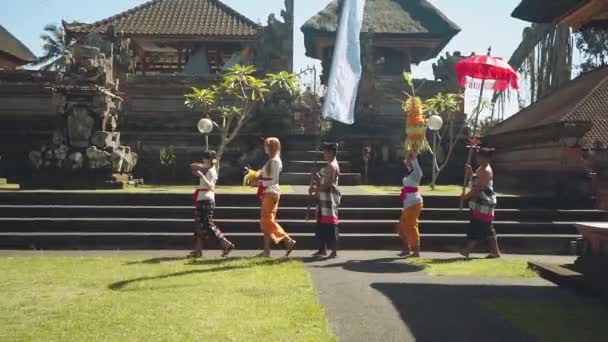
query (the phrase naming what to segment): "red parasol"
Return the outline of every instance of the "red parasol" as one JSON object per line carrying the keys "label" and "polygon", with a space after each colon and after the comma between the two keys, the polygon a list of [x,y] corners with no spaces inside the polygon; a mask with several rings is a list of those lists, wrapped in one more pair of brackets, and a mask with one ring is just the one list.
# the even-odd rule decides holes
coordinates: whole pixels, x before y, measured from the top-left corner
{"label": "red parasol", "polygon": [[516,71],[501,57],[493,57],[486,54],[481,56],[471,56],[457,63],[454,67],[457,74],[459,83],[462,87],[479,89],[479,80],[490,80],[494,83],[488,83],[486,89],[502,92],[511,89],[519,89],[519,77]]}
{"label": "red parasol", "polygon": [[[486,55],[478,56],[473,56],[463,59],[454,66],[460,85],[467,88],[476,89],[480,89],[479,100],[476,108],[473,113],[474,117],[474,122],[470,145],[466,164],[470,166],[473,152],[477,147],[479,140],[477,136],[478,123],[479,115],[482,110],[482,102],[484,89],[492,90],[500,92],[510,89],[519,89],[519,75],[503,58],[490,56],[491,47]],[[468,179],[465,172],[465,177],[462,191],[462,195],[465,195]],[[463,204],[461,200],[460,206],[461,210]],[[487,83],[485,81],[494,81]]]}

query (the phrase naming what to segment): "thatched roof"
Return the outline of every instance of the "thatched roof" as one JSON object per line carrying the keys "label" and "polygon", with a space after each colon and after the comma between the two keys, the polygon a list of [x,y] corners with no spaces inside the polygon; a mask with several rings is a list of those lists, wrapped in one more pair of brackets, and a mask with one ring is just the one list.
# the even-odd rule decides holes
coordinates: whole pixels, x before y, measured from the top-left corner
{"label": "thatched roof", "polygon": [[543,129],[561,123],[579,123],[586,122],[591,124],[590,130],[585,133],[583,148],[608,148],[608,66],[585,74],[569,82],[559,89],[492,128],[488,132],[488,136],[512,135],[522,131]]}
{"label": "thatched roof", "polygon": [[589,1],[590,0],[522,0],[512,14],[513,17],[527,21],[538,23],[552,23],[556,20],[565,15],[572,12]]}
{"label": "thatched roof", "polygon": [[36,56],[20,41],[9,32],[0,24],[0,52],[9,55],[25,64],[31,63],[37,61]]}
{"label": "thatched roof", "polygon": [[65,25],[67,33],[75,33],[106,32],[111,25],[115,30],[124,32],[127,36],[154,36],[189,37],[242,38],[248,40],[252,40],[256,37],[258,25],[249,19],[218,0],[154,0],[108,18],[91,24],[73,23]]}
{"label": "thatched roof", "polygon": [[[411,39],[422,38],[434,38],[443,40],[441,48],[447,44],[461,29],[427,0],[366,0],[365,11],[362,29],[363,34],[371,32],[378,36],[386,35],[395,38],[402,37]],[[335,35],[338,25],[341,0],[333,0],[328,6],[306,22],[301,29],[305,36],[305,42],[308,55],[313,46],[315,38],[320,35]]]}

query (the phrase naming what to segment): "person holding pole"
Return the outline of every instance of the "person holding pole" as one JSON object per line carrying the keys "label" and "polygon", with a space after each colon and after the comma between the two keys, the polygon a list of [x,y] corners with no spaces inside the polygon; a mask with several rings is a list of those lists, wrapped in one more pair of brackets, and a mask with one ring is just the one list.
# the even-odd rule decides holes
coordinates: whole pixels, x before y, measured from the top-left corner
{"label": "person holding pole", "polygon": [[477,147],[476,159],[479,166],[474,173],[470,165],[465,165],[465,172],[468,179],[471,179],[470,190],[462,198],[462,202],[468,202],[470,210],[470,221],[467,234],[467,245],[462,253],[467,259],[479,241],[487,241],[490,248],[490,255],[486,258],[500,258],[501,254],[499,248],[496,233],[493,225],[494,217],[494,213],[497,203],[497,197],[493,189],[493,171],[490,164],[494,153],[494,149],[486,147]]}
{"label": "person holding pole", "polygon": [[338,188],[338,182],[340,171],[339,164],[336,157],[337,156],[338,144],[334,143],[324,143],[321,147],[324,159],[328,164],[320,170],[317,181],[313,183],[309,190],[309,195],[318,197],[316,236],[319,242],[319,250],[312,257],[323,257],[327,256],[327,250],[331,248],[332,252],[328,257],[333,258],[337,257],[337,244],[339,237],[338,223],[339,224],[338,210],[341,200],[341,194]]}

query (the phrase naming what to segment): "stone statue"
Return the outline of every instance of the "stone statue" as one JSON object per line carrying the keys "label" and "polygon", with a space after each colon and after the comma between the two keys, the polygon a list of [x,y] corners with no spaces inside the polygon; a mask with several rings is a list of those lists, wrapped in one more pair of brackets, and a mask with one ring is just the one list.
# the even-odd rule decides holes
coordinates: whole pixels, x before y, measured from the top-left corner
{"label": "stone statue", "polygon": [[[138,161],[138,155],[131,151],[130,147],[121,145],[118,127],[123,100],[112,92],[117,90],[114,72],[114,65],[127,65],[130,60],[130,42],[122,37],[122,33],[116,32],[112,26],[104,35],[93,33],[84,37],[71,47],[66,54],[67,64],[62,83],[54,87],[53,102],[58,114],[64,118],[65,126],[54,132],[50,146],[45,146],[30,153],[29,157],[33,167],[37,169],[46,168],[62,169],[67,174],[79,170],[83,172],[99,170],[121,174],[130,174]],[[108,181],[119,178],[124,179],[126,177],[111,177]]]}
{"label": "stone statue", "polygon": [[274,14],[270,14],[267,21],[267,26],[260,28],[258,34],[258,38],[256,44],[256,55],[255,64],[258,69],[267,72],[292,71],[293,67],[293,21],[294,9],[293,0],[286,0],[285,5],[286,9],[281,12],[284,22],[277,20]]}
{"label": "stone statue", "polygon": [[[459,88],[457,76],[454,70],[454,65],[466,57],[462,55],[460,51],[456,51],[451,55],[450,52],[446,52],[446,55],[439,58],[437,62],[432,65],[434,76],[436,81],[440,81],[444,83],[447,89],[451,92],[457,92]],[[472,52],[470,56],[474,55]]]}

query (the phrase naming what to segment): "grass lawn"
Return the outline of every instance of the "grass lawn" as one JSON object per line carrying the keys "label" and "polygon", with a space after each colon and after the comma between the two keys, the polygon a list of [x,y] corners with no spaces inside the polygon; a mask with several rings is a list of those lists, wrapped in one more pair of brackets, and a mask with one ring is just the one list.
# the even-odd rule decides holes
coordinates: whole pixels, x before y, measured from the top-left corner
{"label": "grass lawn", "polygon": [[193,262],[182,259],[142,259],[119,257],[90,258],[62,257],[19,257],[15,258],[0,258],[0,294],[0,341],[253,341],[335,341],[323,310],[318,301],[309,276],[300,262],[286,259],[212,259]]}
{"label": "grass lawn", "polygon": [[[419,188],[422,194],[426,196],[460,196],[461,192],[461,187],[454,185],[439,185],[441,186],[436,186],[435,190],[431,190],[429,186],[422,186]],[[360,188],[364,191],[373,194],[379,194],[398,195],[401,190],[401,186],[383,186],[365,185],[361,185]]]}
{"label": "grass lawn", "polygon": [[[194,185],[169,185],[165,186],[161,185],[142,185],[144,186],[131,187],[124,189],[125,192],[140,193],[153,193],[158,192],[181,193],[194,193],[196,186]],[[256,194],[257,188],[248,186],[228,186],[218,185],[215,190],[219,194],[244,193]],[[284,193],[288,193],[293,192],[293,188],[288,185],[281,185],[281,191]]]}
{"label": "grass lawn", "polygon": [[608,309],[604,306],[586,299],[576,299],[562,302],[530,301],[500,300],[484,302],[483,305],[511,322],[520,329],[536,337],[541,341],[551,342],[562,341],[608,341]]}
{"label": "grass lawn", "polygon": [[[462,193],[462,187],[458,185],[437,185],[433,191],[428,185],[424,185],[419,187],[420,192],[424,196],[460,196]],[[401,190],[401,186],[383,186],[365,185],[361,185],[360,188],[364,191],[372,194],[393,195],[398,195]],[[517,196],[512,194],[507,194],[497,193],[497,195],[504,197]]]}
{"label": "grass lawn", "polygon": [[451,259],[439,259],[413,258],[406,261],[413,265],[422,266],[428,274],[438,276],[461,276],[484,277],[536,277],[539,275],[528,268],[527,261],[523,260],[495,259],[465,259],[461,258]]}

